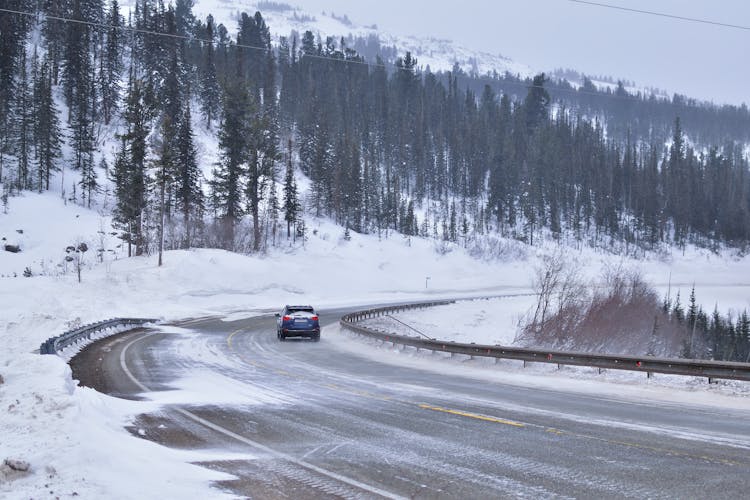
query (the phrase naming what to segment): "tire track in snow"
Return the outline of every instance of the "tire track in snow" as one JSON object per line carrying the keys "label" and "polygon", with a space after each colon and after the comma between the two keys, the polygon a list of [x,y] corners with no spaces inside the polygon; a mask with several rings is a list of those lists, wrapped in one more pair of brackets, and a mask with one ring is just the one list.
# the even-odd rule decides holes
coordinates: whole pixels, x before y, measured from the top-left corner
{"label": "tire track in snow", "polygon": [[[519,483],[507,478],[515,488],[507,492],[517,494],[517,487],[523,487],[528,491],[531,484],[539,484],[539,479],[550,479],[592,492],[597,491],[605,494],[633,498],[661,498],[662,494],[646,486],[635,486],[631,483],[625,483],[565,467],[550,464],[518,456],[503,453],[489,452],[476,448],[469,450],[463,445],[454,446],[450,441],[440,440],[434,445],[426,448],[438,448],[449,455],[456,456],[469,452],[475,456],[481,456],[486,462],[494,462],[500,467],[507,467],[515,473],[534,479],[526,483]],[[312,374],[299,377],[308,380],[314,376],[324,378],[320,373],[321,369],[326,373],[325,378],[335,378],[351,382],[350,378],[338,373],[313,364],[302,361],[261,342],[256,335],[251,335],[249,346],[256,352],[262,352],[284,358],[286,370],[301,369]],[[479,485],[496,476],[488,476],[471,469],[462,469],[462,475],[457,476],[463,481],[470,478]],[[430,465],[445,474],[456,477],[455,471],[462,468],[451,465],[448,469],[437,462]],[[373,421],[367,421],[368,429],[373,431],[373,426],[385,433],[392,433],[393,429]],[[401,442],[413,443],[414,435],[403,435],[396,439]],[[328,433],[331,438],[341,439],[335,428],[330,428]],[[391,402],[411,406],[417,404],[392,398]],[[550,491],[536,492],[543,496],[550,496]],[[353,398],[357,396],[356,391],[348,391]],[[416,461],[424,461],[419,457],[412,457]],[[323,429],[317,428],[318,435]],[[371,453],[377,450],[367,450]]]}
{"label": "tire track in snow", "polygon": [[[386,498],[402,500],[404,497],[350,478],[314,465],[282,452],[277,451],[272,448],[257,442],[218,425],[191,412],[180,408],[174,408],[175,411],[204,426],[268,454],[287,461],[301,467],[367,492]],[[135,385],[145,392],[152,392],[148,387],[135,377],[129,369],[126,362],[126,353],[132,345],[146,338],[150,334],[145,334],[129,342],[122,350],[120,354],[120,364],[123,371]]]}

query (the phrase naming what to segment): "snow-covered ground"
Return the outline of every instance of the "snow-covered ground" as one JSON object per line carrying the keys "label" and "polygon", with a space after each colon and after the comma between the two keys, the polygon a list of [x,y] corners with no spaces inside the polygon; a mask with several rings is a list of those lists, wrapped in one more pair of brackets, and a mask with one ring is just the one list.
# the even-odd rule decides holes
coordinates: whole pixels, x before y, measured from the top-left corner
{"label": "snow-covered ground", "polygon": [[364,320],[362,324],[371,328],[416,337],[425,337],[449,340],[462,343],[475,343],[489,345],[512,345],[515,340],[516,329],[528,310],[535,304],[536,297],[527,293],[515,296],[457,302],[453,304],[410,310]]}
{"label": "snow-covered ground", "polygon": [[[125,402],[76,386],[62,358],[33,354],[43,340],[74,325],[117,316],[154,317],[173,319],[219,314],[237,318],[274,310],[286,302],[310,302],[319,308],[451,297],[528,293],[532,273],[541,256],[554,250],[551,246],[517,253],[516,261],[477,260],[457,246],[447,253],[437,252],[432,241],[393,235],[387,239],[352,233],[351,241],[344,240],[342,228],[324,220],[308,220],[309,238],[304,246],[285,244],[264,255],[248,256],[217,250],[168,251],[163,268],[157,266],[156,256],[124,259],[124,250],[112,236],[108,217],[61,200],[57,194],[28,194],[10,200],[7,214],[0,213],[0,238],[21,246],[21,253],[0,252],[0,409],[0,462],[11,458],[29,463],[27,472],[0,465],[0,496],[14,498],[79,495],[85,497],[218,496],[207,485],[222,476],[189,463],[224,456],[220,451],[177,452],[131,436],[123,427],[137,415],[165,402]],[[670,257],[623,264],[641,268],[648,279],[675,294],[678,286],[685,298],[694,282],[701,301],[710,309],[717,300],[720,309],[748,307],[750,259],[714,256],[695,250]],[[440,335],[484,343],[507,343],[514,339],[518,317],[531,305],[527,297],[461,303],[438,312],[423,310],[412,317],[416,328],[432,329],[434,323],[440,323]],[[89,247],[80,285],[72,269],[63,267],[66,246],[86,241]],[[606,264],[620,259],[586,249],[570,256],[586,262],[585,272],[594,278]],[[702,393],[712,405],[726,405],[726,393],[714,394],[718,389],[684,383],[681,390]],[[543,373],[532,382],[557,387],[564,372]],[[457,320],[450,308],[469,307]],[[562,385],[574,391],[581,381],[576,379]],[[22,277],[26,266],[33,269],[33,277]],[[374,348],[364,343],[355,349],[370,352]],[[100,264],[94,249],[105,248]],[[165,482],[162,477],[180,477],[181,482]],[[647,384],[645,377],[625,384]],[[512,376],[523,384],[523,372]],[[454,370],[461,371],[465,365],[456,363]],[[730,393],[743,393],[730,385]],[[597,384],[586,382],[587,391]],[[136,486],[129,478],[141,478]]]}

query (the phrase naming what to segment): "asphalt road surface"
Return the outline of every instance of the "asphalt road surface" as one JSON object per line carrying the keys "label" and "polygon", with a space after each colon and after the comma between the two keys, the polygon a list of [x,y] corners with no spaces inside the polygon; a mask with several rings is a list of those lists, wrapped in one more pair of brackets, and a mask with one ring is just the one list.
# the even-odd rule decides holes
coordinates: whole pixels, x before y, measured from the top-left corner
{"label": "asphalt road surface", "polygon": [[[323,334],[320,342],[276,340],[275,319],[269,315],[230,322],[215,318],[187,322],[172,331],[138,330],[95,342],[72,360],[74,377],[89,387],[123,398],[156,398],[180,388],[182,396],[155,413],[141,415],[133,427],[133,433],[175,448],[237,451],[251,458],[200,463],[205,467],[228,472],[237,479],[215,484],[215,488],[247,498],[747,498],[750,481],[750,412],[670,403],[657,404],[561,391],[525,388],[382,363],[375,357],[361,357],[339,348],[340,343],[359,341],[345,333]],[[335,323],[346,311],[321,311],[323,325]],[[203,379],[211,386],[186,390],[184,384]]]}

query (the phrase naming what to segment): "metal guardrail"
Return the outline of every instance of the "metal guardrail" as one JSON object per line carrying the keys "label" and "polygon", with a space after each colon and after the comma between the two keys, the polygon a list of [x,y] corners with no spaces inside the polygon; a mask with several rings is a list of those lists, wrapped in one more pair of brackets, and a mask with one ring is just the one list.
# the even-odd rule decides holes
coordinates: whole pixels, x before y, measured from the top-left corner
{"label": "metal guardrail", "polygon": [[115,318],[87,325],[69,331],[55,337],[51,337],[40,345],[40,354],[56,354],[66,348],[83,340],[91,340],[92,335],[100,331],[121,326],[128,327],[140,327],[147,323],[157,322],[157,319],[132,318]]}
{"label": "metal guardrail", "polygon": [[426,339],[401,335],[380,331],[356,323],[360,321],[401,311],[450,304],[456,301],[443,301],[419,303],[364,310],[345,315],[340,321],[341,326],[360,334],[386,342],[439,352],[491,358],[520,360],[526,362],[552,363],[560,366],[565,365],[584,366],[602,369],[613,369],[645,372],[650,376],[654,373],[707,377],[710,383],[714,379],[729,379],[750,381],[750,363],[701,360],[627,356],[534,349],[493,345],[466,344],[434,339]]}

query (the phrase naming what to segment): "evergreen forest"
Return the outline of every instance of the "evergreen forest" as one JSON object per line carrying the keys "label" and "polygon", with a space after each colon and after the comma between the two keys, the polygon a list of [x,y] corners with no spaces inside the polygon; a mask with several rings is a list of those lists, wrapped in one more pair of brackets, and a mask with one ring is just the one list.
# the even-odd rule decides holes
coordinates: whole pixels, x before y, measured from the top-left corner
{"label": "evergreen forest", "polygon": [[[0,14],[0,181],[4,201],[23,191],[58,191],[65,199],[88,207],[109,201],[118,232],[132,255],[200,246],[259,253],[290,239],[306,237],[305,217],[330,217],[347,232],[424,237],[465,246],[497,235],[535,245],[549,237],[573,246],[588,245],[631,254],[673,246],[732,247],[745,252],[750,241],[750,174],[748,164],[750,113],[746,106],[717,105],[678,95],[668,98],[627,91],[622,81],[613,89],[598,88],[588,78],[578,87],[563,79],[465,71],[433,72],[411,56],[369,40],[325,38],[309,31],[274,38],[261,12],[239,14],[233,27],[195,17],[191,0],[138,0],[126,17],[116,0],[4,0]],[[199,162],[198,145],[207,136],[217,143],[217,155],[207,165]],[[310,188],[303,191],[298,183],[302,177]]]}

